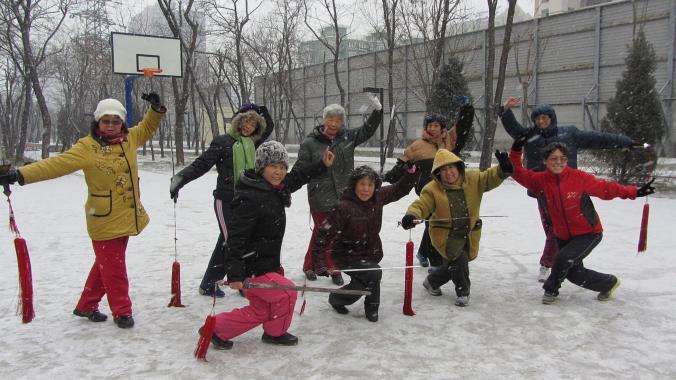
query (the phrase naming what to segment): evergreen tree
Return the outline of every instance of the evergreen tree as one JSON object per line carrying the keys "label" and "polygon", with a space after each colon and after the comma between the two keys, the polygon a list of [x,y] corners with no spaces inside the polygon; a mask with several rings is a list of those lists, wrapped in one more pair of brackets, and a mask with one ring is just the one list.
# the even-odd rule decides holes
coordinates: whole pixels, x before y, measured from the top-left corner
{"label": "evergreen tree", "polygon": [[[655,80],[653,73],[656,67],[656,55],[651,43],[646,40],[644,32],[641,28],[628,49],[628,55],[625,60],[626,70],[616,84],[617,91],[615,96],[608,101],[607,114],[601,122],[601,131],[626,134],[636,142],[654,144],[660,141],[665,131],[663,113],[655,87]],[[608,165],[610,177],[617,182],[628,184],[643,183],[653,165],[652,161],[657,159],[645,149],[630,150],[596,151],[595,156]]]}
{"label": "evergreen tree", "polygon": [[441,67],[438,81],[434,86],[427,111],[441,114],[445,116],[449,122],[449,127],[455,119],[460,106],[456,100],[456,96],[470,96],[467,81],[462,73],[463,69],[463,63],[455,57],[450,57],[447,62]]}

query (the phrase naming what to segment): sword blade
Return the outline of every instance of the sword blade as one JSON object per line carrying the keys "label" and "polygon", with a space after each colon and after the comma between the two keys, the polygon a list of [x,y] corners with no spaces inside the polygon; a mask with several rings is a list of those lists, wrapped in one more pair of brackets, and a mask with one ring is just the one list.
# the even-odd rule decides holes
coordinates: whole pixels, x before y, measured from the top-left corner
{"label": "sword blade", "polygon": [[303,292],[311,292],[334,293],[340,294],[361,295],[370,295],[371,291],[361,290],[340,289],[317,287],[301,286],[297,286],[274,284],[267,283],[249,282],[245,282],[245,288],[261,288],[270,289],[289,290]]}

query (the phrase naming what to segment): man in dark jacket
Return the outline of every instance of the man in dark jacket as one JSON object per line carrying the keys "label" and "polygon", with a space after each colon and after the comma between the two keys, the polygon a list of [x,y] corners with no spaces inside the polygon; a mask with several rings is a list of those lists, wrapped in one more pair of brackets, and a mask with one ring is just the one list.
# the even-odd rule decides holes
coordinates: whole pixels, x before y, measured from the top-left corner
{"label": "man in dark jacket", "polygon": [[[377,97],[371,96],[373,110],[366,122],[362,127],[355,129],[344,129],[343,125],[346,116],[344,108],[337,104],[332,104],[325,107],[323,111],[323,124],[316,127],[304,140],[300,146],[296,165],[304,166],[321,160],[325,150],[329,149],[335,154],[335,163],[326,172],[310,181],[307,186],[308,199],[313,220],[315,226],[304,261],[303,269],[308,280],[316,280],[316,275],[312,259],[312,252],[318,228],[336,203],[349,181],[350,172],[354,169],[354,151],[356,147],[369,139],[376,131],[382,119],[382,107]],[[343,285],[343,280],[339,273],[331,277],[336,285]]]}
{"label": "man in dark jacket", "polygon": [[[545,147],[554,142],[564,143],[568,149],[568,167],[577,168],[577,153],[579,149],[613,149],[630,148],[638,146],[629,137],[619,134],[615,134],[586,130],[580,130],[574,126],[558,126],[555,110],[548,104],[536,105],[531,114],[531,120],[534,126],[524,127],[519,124],[510,108],[519,105],[522,101],[517,97],[511,97],[497,110],[506,132],[514,139],[524,136],[528,136],[525,146],[526,168],[538,172],[544,171],[543,151]],[[541,219],[546,237],[545,246],[540,261],[540,267],[539,282],[545,282],[558,252],[556,241],[543,201],[538,194],[529,193],[530,196],[537,198]]]}

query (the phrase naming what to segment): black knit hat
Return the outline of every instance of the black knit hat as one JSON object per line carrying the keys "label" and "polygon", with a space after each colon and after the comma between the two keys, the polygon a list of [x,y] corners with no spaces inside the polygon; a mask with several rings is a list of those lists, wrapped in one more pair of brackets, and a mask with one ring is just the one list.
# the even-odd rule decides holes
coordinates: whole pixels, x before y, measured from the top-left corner
{"label": "black knit hat", "polygon": [[267,165],[278,163],[284,164],[288,169],[289,165],[289,157],[284,145],[274,140],[270,140],[263,143],[257,148],[255,158],[255,171],[258,172],[262,171]]}

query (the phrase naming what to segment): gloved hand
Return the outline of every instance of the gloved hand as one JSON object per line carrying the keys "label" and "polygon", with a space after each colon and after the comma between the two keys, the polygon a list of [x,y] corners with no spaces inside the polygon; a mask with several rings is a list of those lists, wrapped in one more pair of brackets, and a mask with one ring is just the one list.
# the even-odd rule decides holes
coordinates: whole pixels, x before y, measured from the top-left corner
{"label": "gloved hand", "polygon": [[535,132],[535,128],[531,128],[527,130],[527,132],[516,138],[513,143],[511,149],[515,151],[521,151],[523,147],[529,139],[533,136]]}
{"label": "gloved hand", "polygon": [[10,167],[5,171],[1,173],[0,174],[0,185],[4,186],[5,185],[10,185],[16,183],[18,180],[19,182],[20,174],[15,167]]}
{"label": "gloved hand", "polygon": [[403,167],[409,174],[413,174],[416,172],[417,168],[414,161],[410,160],[412,161],[407,161],[403,163]]}
{"label": "gloved hand", "polygon": [[161,100],[159,95],[158,94],[154,92],[147,93],[149,94],[143,93],[141,97],[145,101],[149,102],[154,109],[158,109],[162,108]]}
{"label": "gloved hand", "polygon": [[508,157],[508,153],[506,152],[502,152],[498,150],[495,151],[495,156],[503,173],[508,174],[512,174],[513,172],[513,167],[511,162]]}
{"label": "gloved hand", "polygon": [[185,185],[185,181],[183,176],[179,174],[175,174],[171,179],[170,188],[169,190],[170,192],[170,196],[176,203],[178,196],[179,190]]}
{"label": "gloved hand", "polygon": [[372,93],[369,93],[369,97],[371,101],[371,105],[372,105],[374,109],[379,111],[382,110],[382,105],[379,99],[378,100],[378,96]]}
{"label": "gloved hand", "polygon": [[266,115],[268,116],[270,115],[268,110],[266,106],[264,105],[260,105],[262,106],[258,106],[257,111],[261,116],[265,117]]}
{"label": "gloved hand", "polygon": [[417,223],[415,221],[416,217],[411,214],[407,214],[402,218],[401,223],[401,225],[406,231],[415,227]]}
{"label": "gloved hand", "polygon": [[654,182],[655,178],[652,178],[650,181],[644,184],[637,190],[637,194],[636,197],[643,197],[654,193],[655,189],[652,185],[653,181]]}

